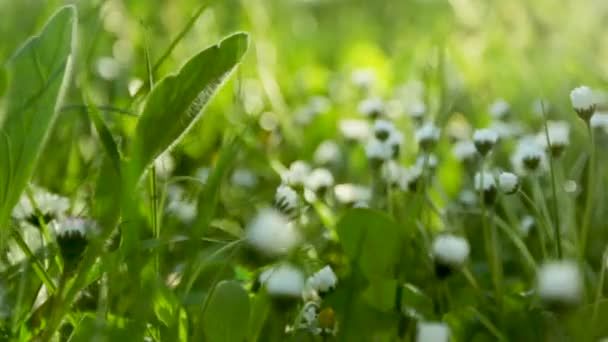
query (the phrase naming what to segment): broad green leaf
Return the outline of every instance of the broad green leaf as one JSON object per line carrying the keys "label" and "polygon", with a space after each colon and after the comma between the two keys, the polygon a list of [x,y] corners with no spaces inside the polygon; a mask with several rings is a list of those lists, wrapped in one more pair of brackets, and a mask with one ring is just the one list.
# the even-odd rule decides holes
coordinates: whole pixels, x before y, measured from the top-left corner
{"label": "broad green leaf", "polygon": [[395,309],[395,299],[397,283],[396,280],[382,280],[372,281],[366,290],[362,294],[363,299],[372,307],[382,312],[388,312]]}
{"label": "broad green leaf", "polygon": [[263,328],[265,322],[269,314],[271,308],[270,305],[270,299],[267,294],[263,290],[252,298],[251,308],[251,312],[248,331],[249,340],[253,342],[258,341],[259,336]]}
{"label": "broad green leaf", "polygon": [[75,6],[66,6],[58,10],[46,24],[39,35],[31,37],[8,61],[6,67],[7,75],[10,82],[7,87],[4,117],[0,118],[0,164],[2,168],[0,172],[0,226],[4,227],[22,191],[31,177],[37,160],[62,104],[72,73],[73,60],[77,31],[77,14]]}
{"label": "broad green leaf", "polygon": [[598,302],[586,305],[573,312],[568,319],[567,324],[568,332],[577,340],[583,341],[590,340],[599,340],[600,338],[608,336],[608,325],[604,322],[608,314],[608,299],[603,299]]}
{"label": "broad green leaf", "polygon": [[200,117],[205,106],[239,63],[248,47],[248,35],[244,33],[236,33],[226,38],[216,45],[202,51],[193,57],[175,74],[163,78],[152,90],[147,99],[136,129],[135,135],[130,152],[129,175],[131,182],[136,182],[144,170],[158,156],[180,140]]}
{"label": "broad green leaf", "polygon": [[249,297],[247,292],[237,281],[221,281],[213,291],[202,320],[204,333],[208,341],[239,342],[246,340],[249,325],[250,309]]}
{"label": "broad green leaf", "polygon": [[341,244],[347,256],[354,262],[358,263],[361,268],[363,274],[369,279],[374,279],[378,277],[390,278],[394,276],[399,258],[399,249],[401,245],[401,236],[398,224],[388,216],[380,212],[368,209],[358,208],[349,211],[343,216],[337,224],[337,230]]}

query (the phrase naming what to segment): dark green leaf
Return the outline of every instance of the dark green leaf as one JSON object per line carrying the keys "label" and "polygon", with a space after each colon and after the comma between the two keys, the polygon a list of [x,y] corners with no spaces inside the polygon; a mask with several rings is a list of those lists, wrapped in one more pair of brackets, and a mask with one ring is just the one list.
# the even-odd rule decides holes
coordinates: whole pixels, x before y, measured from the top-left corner
{"label": "dark green leaf", "polygon": [[364,275],[369,279],[373,279],[377,277],[393,277],[399,260],[399,249],[401,245],[401,237],[398,225],[388,216],[382,213],[368,209],[359,208],[348,211],[337,224],[337,231],[344,251],[349,258],[359,264]]}
{"label": "dark green leaf", "polygon": [[236,281],[221,281],[211,294],[211,297],[203,317],[203,325],[204,333],[208,341],[240,342],[245,340],[248,333],[250,304],[247,291]]}

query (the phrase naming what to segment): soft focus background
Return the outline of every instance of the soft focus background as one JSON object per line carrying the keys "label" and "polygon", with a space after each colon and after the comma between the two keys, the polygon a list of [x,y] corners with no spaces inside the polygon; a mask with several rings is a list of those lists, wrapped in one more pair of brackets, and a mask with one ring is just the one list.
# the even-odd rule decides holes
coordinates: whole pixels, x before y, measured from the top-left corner
{"label": "soft focus background", "polygon": [[[272,205],[281,172],[298,159],[330,168],[336,184],[351,183],[375,187],[378,175],[370,171],[363,144],[354,144],[343,137],[343,119],[361,119],[359,104],[367,98],[382,98],[388,116],[405,135],[400,164],[413,165],[421,154],[415,138],[417,112],[442,129],[442,136],[434,152],[439,161],[429,197],[435,207],[412,209],[407,194],[393,208],[375,196],[369,207],[389,212],[410,240],[399,247],[399,266],[406,270],[389,279],[373,279],[356,272],[333,228],[349,207],[334,199],[310,201],[310,210],[301,221],[308,244],[289,257],[309,275],[329,263],[339,276],[338,288],[324,303],[335,310],[339,338],[354,342],[359,330],[362,340],[393,341],[399,324],[408,328],[404,339],[413,339],[418,318],[449,323],[455,341],[536,340],[562,337],[560,311],[547,315],[532,295],[536,277],[505,235],[501,235],[505,280],[504,305],[495,312],[493,302],[471,287],[473,276],[485,290],[493,286],[483,247],[478,213],[451,212],[454,206],[464,205],[463,192],[474,204],[473,168],[458,162],[451,150],[455,141],[469,139],[474,129],[490,126],[500,130],[501,140],[491,162],[494,169],[510,170],[510,157],[520,137],[543,130],[543,108],[548,119],[568,122],[573,143],[557,163],[559,196],[552,197],[549,176],[538,182],[523,185],[535,202],[547,197],[542,218],[551,221],[548,206],[558,197],[564,231],[575,231],[582,212],[588,145],[586,128],[572,110],[568,93],[583,83],[595,89],[599,111],[606,112],[608,103],[602,89],[608,89],[608,1],[602,0],[211,0],[84,0],[80,1],[0,0],[0,65],[62,5],[75,3],[79,14],[79,38],[74,81],[37,166],[31,188],[42,188],[69,199],[72,216],[88,215],[95,202],[95,184],[104,152],[85,108],[84,93],[97,105],[121,151],[129,145],[149,87],[147,53],[151,62],[155,82],[173,72],[196,53],[234,31],[248,31],[251,44],[243,62],[207,108],[203,116],[182,141],[154,162],[160,196],[160,235],[149,232],[150,190],[146,179],[132,208],[144,217],[141,270],[126,269],[129,256],[110,256],[101,267],[105,283],[95,280],[90,285],[110,288],[104,297],[111,316],[81,336],[135,336],[169,340],[189,334],[204,339],[198,315],[220,279],[236,279],[249,292],[253,312],[263,305],[257,293],[259,274],[270,263],[247,249],[231,249],[240,242],[248,223],[260,207]],[[467,237],[471,246],[470,279],[461,274],[438,286],[424,238],[441,231],[456,231]],[[588,249],[582,259],[588,305],[596,289],[603,290],[603,254],[607,237],[605,193],[597,193]],[[41,287],[32,270],[7,257],[1,268],[7,275],[7,293],[29,293],[32,303]],[[259,325],[261,340],[280,340],[300,306],[274,305]],[[520,219],[530,214],[530,205],[516,197],[495,212],[519,236]],[[400,278],[406,278],[412,309],[406,319],[392,311],[394,289]],[[233,137],[239,144],[218,176],[219,192],[208,195],[200,192],[229,149]],[[88,288],[73,311],[96,314],[99,288]],[[329,139],[336,143],[341,158],[318,163],[317,146]],[[544,261],[536,234],[526,240],[527,230],[519,239],[537,263]],[[16,305],[11,317],[28,317],[28,326],[37,327],[45,314]],[[599,182],[607,181],[603,171],[608,158],[601,153],[608,135],[597,135]],[[210,223],[204,239],[187,240],[202,216]],[[564,254],[573,258],[577,253],[575,239],[564,232]],[[567,322],[580,331],[592,311],[587,305],[584,312]],[[369,255],[381,254],[388,237],[379,237]],[[206,203],[217,203],[217,209],[207,218]],[[74,330],[81,315],[66,317]],[[293,338],[302,341],[321,339],[306,335]],[[608,130],[607,116],[596,128]],[[608,314],[608,303],[603,300],[600,312]],[[496,112],[510,113],[504,121]],[[152,263],[156,273],[146,273]],[[42,244],[26,237],[27,243]],[[61,337],[70,336],[67,327]]]}

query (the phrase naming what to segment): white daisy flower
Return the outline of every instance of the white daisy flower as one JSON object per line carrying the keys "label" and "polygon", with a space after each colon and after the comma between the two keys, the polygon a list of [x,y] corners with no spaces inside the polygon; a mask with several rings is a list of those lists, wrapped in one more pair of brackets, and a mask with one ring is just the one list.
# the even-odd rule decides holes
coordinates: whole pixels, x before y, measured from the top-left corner
{"label": "white daisy flower", "polygon": [[486,128],[484,129],[479,129],[475,131],[473,137],[473,141],[477,150],[481,154],[479,155],[485,156],[489,153],[496,143],[498,139],[498,135],[495,131],[491,129]]}
{"label": "white daisy flower", "polygon": [[381,99],[373,97],[374,98],[369,98],[361,101],[358,107],[358,111],[364,116],[371,119],[375,119],[383,115],[384,111],[384,103]]}
{"label": "white daisy flower", "polygon": [[393,155],[391,147],[379,140],[373,138],[368,141],[365,148],[366,155],[372,166],[376,167],[380,165],[384,161],[391,159],[392,155]]}
{"label": "white daisy flower", "polygon": [[595,129],[602,129],[606,132],[608,132],[608,113],[601,112],[597,112],[591,117],[590,122],[591,127]]}
{"label": "white daisy flower", "polygon": [[442,234],[437,236],[433,242],[432,248],[434,260],[441,264],[452,267],[461,267],[466,261],[469,255],[470,249],[468,241],[461,237],[449,234]]}
{"label": "white daisy flower", "polygon": [[293,189],[287,185],[281,184],[276,190],[274,204],[276,208],[289,217],[291,217],[296,214],[299,206],[299,198],[297,192]]}
{"label": "white daisy flower", "polygon": [[231,184],[237,187],[250,188],[254,188],[258,183],[258,179],[255,173],[248,169],[241,168],[239,169],[235,169],[232,174],[231,179]]}
{"label": "white daisy flower", "polygon": [[280,264],[282,265],[275,266],[265,271],[260,275],[259,279],[269,295],[277,297],[291,297],[296,298],[300,297],[304,288],[305,280],[303,272],[299,269],[289,264]]}
{"label": "white daisy flower", "polygon": [[183,223],[188,224],[193,222],[198,212],[197,206],[196,202],[180,199],[182,200],[175,200],[170,202],[167,207],[167,211],[179,219]]}
{"label": "white daisy flower", "polygon": [[410,104],[410,105],[407,111],[410,117],[417,123],[423,122],[422,121],[427,111],[427,108],[423,101],[415,101],[414,103]]}
{"label": "white daisy flower", "polygon": [[295,225],[285,216],[276,209],[268,208],[262,208],[248,224],[246,230],[246,241],[253,247],[262,253],[271,256],[278,256],[287,254],[299,243],[300,237]]}
{"label": "white daisy flower", "polygon": [[581,86],[571,90],[570,97],[573,108],[581,118],[585,121],[589,121],[595,111],[596,107],[596,101],[595,96],[592,89],[586,86]]}
{"label": "white daisy flower", "polygon": [[432,122],[427,122],[415,132],[416,141],[420,146],[423,150],[429,150],[433,148],[436,144],[439,139],[440,135],[440,129],[435,126]]}
{"label": "white daisy flower", "polygon": [[291,163],[288,170],[281,175],[283,182],[291,186],[298,188],[304,186],[307,178],[311,172],[311,168],[309,164],[300,160],[298,160]]}
{"label": "white daisy flower", "polygon": [[316,168],[310,173],[306,179],[306,187],[316,193],[323,192],[328,189],[334,185],[334,179],[332,173],[328,170],[324,168]]}
{"label": "white daisy flower", "polygon": [[359,202],[369,202],[372,196],[372,192],[370,188],[366,186],[354,184],[339,184],[334,187],[334,194],[338,202],[345,204],[353,204]]}
{"label": "white daisy flower", "polygon": [[564,121],[547,121],[547,130],[549,138],[549,143],[547,140],[547,135],[544,129],[539,132],[537,136],[537,140],[538,144],[546,150],[550,152],[555,157],[559,157],[563,152],[570,142],[569,133],[570,135],[570,127],[568,123]]}
{"label": "white daisy flower", "polygon": [[[51,193],[41,188],[33,188],[33,195],[34,203],[31,202],[27,193],[23,193],[20,198],[12,213],[13,218],[20,220],[26,220],[37,225],[38,215],[47,223],[54,219],[66,216],[70,207],[69,199],[53,193]],[[39,210],[35,211],[35,206]]]}
{"label": "white daisy flower", "polygon": [[583,286],[581,273],[576,262],[567,260],[561,261],[552,261],[544,263],[538,271],[537,278],[537,288],[540,298],[549,303],[574,304],[580,302],[583,294]]}
{"label": "white daisy flower", "polygon": [[327,292],[336,287],[338,279],[331,267],[328,265],[323,268],[307,279],[307,286],[309,286],[313,289],[318,292]]}
{"label": "white daisy flower", "polygon": [[472,141],[466,140],[462,140],[464,141],[459,141],[454,144],[452,150],[453,155],[454,154],[455,158],[461,162],[469,162],[474,160],[477,154],[477,149]]}
{"label": "white daisy flower", "polygon": [[360,69],[353,71],[352,76],[352,81],[355,86],[366,89],[370,88],[374,84],[375,80],[375,72],[371,69]]}
{"label": "white daisy flower", "polygon": [[516,150],[511,159],[514,169],[521,174],[528,174],[543,171],[546,169],[547,162],[546,157],[547,159],[544,149],[531,137],[524,137],[519,142]]}
{"label": "white daisy flower", "polygon": [[492,117],[498,119],[503,119],[509,114],[510,110],[510,106],[508,102],[503,99],[498,99],[492,103],[489,108],[489,111]]}
{"label": "white daisy flower", "polygon": [[342,158],[342,154],[339,146],[335,141],[331,140],[326,140],[319,144],[313,155],[313,159],[316,164],[323,165],[331,164],[339,162]]}
{"label": "white daisy flower", "polygon": [[474,185],[476,192],[483,192],[483,197],[484,203],[488,205],[493,204],[497,194],[496,188],[496,184],[494,176],[489,172],[485,172],[481,173],[477,172],[474,178]]}
{"label": "white daisy flower", "polygon": [[159,178],[164,179],[169,178],[175,169],[175,160],[169,152],[164,152],[157,157],[154,162],[156,174]]}
{"label": "white daisy flower", "polygon": [[368,122],[364,120],[352,119],[344,119],[339,122],[339,130],[346,140],[359,142],[363,142],[368,140],[372,135],[372,130]]}
{"label": "white daisy flower", "polygon": [[385,143],[390,149],[392,153],[392,158],[398,158],[399,155],[402,148],[403,143],[404,139],[404,136],[402,132],[396,129],[394,129],[390,134],[385,142]]}
{"label": "white daisy flower", "polygon": [[419,321],[417,325],[417,329],[416,342],[449,342],[450,330],[447,324],[439,322],[427,322]]}
{"label": "white daisy flower", "polygon": [[518,176],[512,173],[508,172],[501,172],[498,181],[501,191],[507,194],[512,194],[516,192],[519,188],[519,180]]}
{"label": "white daisy flower", "polygon": [[381,141],[384,141],[390,136],[391,132],[395,130],[395,126],[394,125],[391,121],[383,119],[377,119],[374,123],[374,133],[377,139]]}

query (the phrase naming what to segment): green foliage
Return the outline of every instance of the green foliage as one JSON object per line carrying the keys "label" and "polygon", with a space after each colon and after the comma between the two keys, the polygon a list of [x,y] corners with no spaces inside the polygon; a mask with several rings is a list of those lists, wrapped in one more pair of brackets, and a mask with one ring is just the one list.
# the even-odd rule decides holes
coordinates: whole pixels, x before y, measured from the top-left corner
{"label": "green foliage", "polygon": [[6,67],[9,83],[6,91],[5,116],[2,120],[0,150],[0,165],[4,165],[0,174],[0,228],[5,226],[13,208],[33,172],[36,162],[56,118],[65,96],[71,79],[75,55],[75,46],[77,38],[77,28],[76,7],[67,6],[58,10],[42,29],[40,34],[29,39],[8,61]]}
{"label": "green foliage", "polygon": [[247,50],[248,42],[248,35],[244,33],[236,33],[218,44],[202,51],[190,59],[176,74],[165,77],[154,87],[148,97],[137,126],[134,139],[129,155],[131,159],[129,163],[130,175],[136,181],[145,168],[160,154],[178,142],[181,138],[199,118],[206,104],[238,64]]}
{"label": "green foliage", "polygon": [[396,268],[399,261],[399,250],[401,246],[401,235],[399,227],[392,219],[383,213],[367,209],[353,209],[345,214],[336,225],[336,229],[340,238],[340,241],[345,253],[354,263],[360,267],[362,272],[368,279],[381,278],[390,278],[394,277]]}
{"label": "green foliage", "polygon": [[207,340],[212,341],[216,341],[239,342],[247,339],[250,315],[250,303],[248,294],[238,282],[232,281],[221,281],[214,289],[202,317],[202,327]]}

